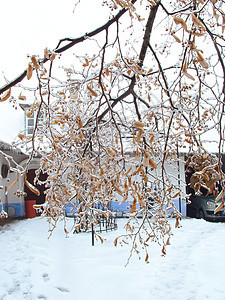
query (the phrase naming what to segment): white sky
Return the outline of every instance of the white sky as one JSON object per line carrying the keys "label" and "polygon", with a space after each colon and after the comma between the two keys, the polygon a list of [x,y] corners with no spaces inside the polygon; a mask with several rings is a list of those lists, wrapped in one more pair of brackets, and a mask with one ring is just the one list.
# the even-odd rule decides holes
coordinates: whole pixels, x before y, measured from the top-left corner
{"label": "white sky", "polygon": [[[77,6],[75,12],[74,10],[77,0],[56,1],[54,0],[8,0],[6,1],[0,1],[0,9],[1,13],[0,20],[1,36],[0,59],[0,84],[1,88],[5,83],[4,75],[10,82],[23,72],[27,67],[28,61],[27,54],[34,55],[39,55],[43,58],[43,52],[45,48],[54,49],[58,43],[59,39],[67,37],[71,37],[75,38],[80,36],[87,32],[93,30],[103,24],[108,20],[108,14],[103,13],[108,8],[100,6],[102,1],[96,0],[84,0]],[[1,103],[0,110],[0,140],[8,142],[12,142],[20,129],[23,127],[23,113],[18,110],[16,115],[16,111],[12,108],[12,104],[5,103]]]}
{"label": "white sky", "polygon": [[100,6],[101,1],[97,0],[82,0],[82,3],[78,5],[74,13],[73,11],[77,0],[68,0],[64,1],[46,0],[33,1],[27,0],[9,0],[0,2],[0,9],[2,13],[0,18],[1,38],[2,43],[0,49],[0,70],[1,74],[0,83],[4,83],[2,73],[4,71],[6,76],[11,79],[15,77],[27,67],[27,54],[43,56],[43,50],[47,47],[51,49],[55,48],[60,38],[69,37],[77,37],[87,32],[96,28],[105,22],[106,16],[101,13],[106,9]]}

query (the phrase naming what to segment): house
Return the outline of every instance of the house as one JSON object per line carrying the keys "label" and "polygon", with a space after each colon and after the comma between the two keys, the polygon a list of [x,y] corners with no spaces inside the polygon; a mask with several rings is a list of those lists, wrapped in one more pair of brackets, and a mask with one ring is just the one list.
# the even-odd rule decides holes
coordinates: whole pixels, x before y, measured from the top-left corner
{"label": "house", "polygon": [[[40,197],[31,192],[24,183],[24,178],[23,174],[17,174],[17,172],[6,172],[9,165],[7,161],[7,155],[11,156],[15,162],[23,168],[26,164],[28,157],[29,156],[14,148],[7,143],[3,142],[2,141],[0,149],[2,152],[0,156],[0,161],[2,172],[2,177],[0,180],[0,184],[2,188],[0,191],[0,198],[4,209],[10,217],[23,217],[27,215],[26,208],[30,210],[34,203],[39,204],[43,204],[45,200],[45,196],[44,192],[45,188],[43,185],[36,185],[40,192]],[[179,163],[171,163],[167,162],[165,168],[170,175],[174,184],[175,185],[179,184],[184,193],[185,191],[185,175],[184,154],[180,154],[180,159]],[[34,115],[28,118],[27,117],[27,113],[30,108],[29,104],[24,103],[20,105],[20,118],[23,111],[23,127],[21,130],[28,136],[32,135],[34,127],[35,119]],[[120,199],[118,197],[117,201],[111,203],[111,209],[121,215],[122,215],[130,210],[130,204],[132,203],[132,199],[127,198],[129,200],[119,206]],[[40,167],[39,158],[35,157],[30,163],[27,172],[27,179],[32,185],[35,177],[35,171]],[[186,202],[178,197],[173,200],[177,209],[186,217]],[[66,209],[66,215],[73,215],[74,211],[73,208],[68,206]],[[47,175],[42,174],[41,182],[45,180]],[[160,174],[161,170],[159,169],[153,171]],[[8,188],[15,182],[12,188]],[[15,137],[18,133],[20,132],[15,132]],[[19,194],[19,190],[24,192],[20,193]],[[18,175],[19,179],[17,180]]]}
{"label": "house", "polygon": [[19,150],[14,148],[9,144],[0,140],[0,168],[1,172],[0,183],[1,188],[0,191],[0,206],[1,204],[0,210],[4,210],[8,215],[10,217],[25,217],[25,210],[24,195],[18,191],[23,190],[23,177],[18,173],[10,171],[9,164],[15,169],[17,163],[19,166],[21,162],[27,159],[27,155],[23,153]]}
{"label": "house", "polygon": [[[32,192],[30,190],[26,185],[24,179],[24,174],[22,170],[26,165],[28,159],[28,155],[23,153],[21,150],[13,148],[10,144],[0,141],[0,168],[1,172],[0,183],[1,188],[0,191],[0,213],[2,209],[7,213],[9,217],[28,217],[36,215],[33,208],[33,204],[43,204],[45,201],[44,186],[36,184],[36,188],[40,191],[40,195],[38,196]],[[35,176],[35,172],[39,167],[39,158],[34,158],[30,163],[27,170],[26,175],[27,181],[33,184]],[[41,174],[41,180],[45,180],[46,176],[43,174]],[[22,172],[16,172],[16,165],[19,166],[19,170]],[[11,168],[10,171],[9,164]]]}

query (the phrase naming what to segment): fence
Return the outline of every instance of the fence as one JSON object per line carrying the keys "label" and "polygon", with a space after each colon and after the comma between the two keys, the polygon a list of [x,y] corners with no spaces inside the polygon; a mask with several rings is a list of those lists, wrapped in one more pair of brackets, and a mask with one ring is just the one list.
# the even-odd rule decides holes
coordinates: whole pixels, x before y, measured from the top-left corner
{"label": "fence", "polygon": [[[91,230],[92,238],[92,246],[94,246],[94,241],[95,233],[100,233],[109,231],[117,229],[117,220],[115,216],[110,215],[107,219],[102,213],[94,223],[89,221],[87,218],[86,223],[81,229],[80,225],[77,229],[75,225],[75,229],[73,233],[78,233],[82,231],[86,232],[90,232]],[[76,225],[77,220],[77,216],[74,215],[74,222]]]}

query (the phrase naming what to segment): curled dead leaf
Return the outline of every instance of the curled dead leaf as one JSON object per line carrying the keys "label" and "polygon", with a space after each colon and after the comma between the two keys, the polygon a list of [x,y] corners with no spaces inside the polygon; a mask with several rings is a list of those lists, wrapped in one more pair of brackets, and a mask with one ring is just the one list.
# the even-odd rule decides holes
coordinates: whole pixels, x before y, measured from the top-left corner
{"label": "curled dead leaf", "polygon": [[9,186],[6,192],[7,195],[8,191],[12,189],[16,184],[19,180],[19,173],[17,173],[17,177],[15,181]]}
{"label": "curled dead leaf", "polygon": [[192,13],[191,16],[192,16],[192,20],[195,25],[199,27],[204,31],[206,31],[206,28],[205,27],[200,20],[196,17],[194,13]]}
{"label": "curled dead leaf", "polygon": [[33,64],[36,69],[39,69],[40,67],[37,61],[35,56],[33,56],[32,55],[31,60]]}
{"label": "curled dead leaf", "polygon": [[31,191],[38,196],[40,195],[40,191],[29,182],[27,181],[27,177],[25,172],[24,174],[24,182],[25,184],[30,190]]}
{"label": "curled dead leaf", "polygon": [[137,141],[140,142],[141,140],[141,135],[145,132],[141,129],[139,129],[137,136]]}
{"label": "curled dead leaf", "polygon": [[149,256],[147,252],[146,254],[145,261],[147,263],[149,263],[149,259],[148,261]]}
{"label": "curled dead leaf", "polygon": [[185,76],[194,81],[195,81],[195,78],[187,72],[187,61],[185,60],[182,71]]}
{"label": "curled dead leaf", "polygon": [[33,67],[32,67],[31,63],[28,63],[27,74],[27,79],[30,80],[32,76],[33,71]]}
{"label": "curled dead leaf", "polygon": [[190,33],[195,36],[200,37],[204,35],[202,32],[191,31]]}
{"label": "curled dead leaf", "polygon": [[221,190],[221,191],[217,196],[215,199],[215,202],[218,202],[221,198],[222,200],[222,198],[224,195],[224,190]]}
{"label": "curled dead leaf", "polygon": [[49,59],[49,52],[47,48],[45,48],[44,51],[44,57],[47,59]]}
{"label": "curled dead leaf", "polygon": [[224,198],[221,203],[216,209],[214,212],[214,214],[215,214],[221,210],[223,209],[224,205]]}
{"label": "curled dead leaf", "polygon": [[165,246],[163,246],[162,251],[163,256],[166,255],[166,251]]}
{"label": "curled dead leaf", "polygon": [[69,234],[69,232],[66,228],[65,226],[64,228],[64,232],[67,234]]}
{"label": "curled dead leaf", "polygon": [[51,61],[53,61],[55,59],[56,55],[55,51],[54,53],[53,51],[49,59]]}
{"label": "curled dead leaf", "polygon": [[206,62],[204,58],[199,51],[197,51],[198,61],[201,65],[202,67],[207,69],[208,67],[209,69],[209,66],[207,62]]}
{"label": "curled dead leaf", "polygon": [[185,21],[180,17],[175,16],[174,18],[174,22],[178,25],[180,24],[182,26],[185,31],[187,31],[187,25]]}
{"label": "curled dead leaf", "polygon": [[177,228],[178,227],[180,223],[179,224],[179,219],[180,218],[176,217],[175,228]]}
{"label": "curled dead leaf", "polygon": [[36,205],[33,205],[33,208],[37,210],[42,208],[43,207],[42,203],[41,205],[34,204]]}
{"label": "curled dead leaf", "polygon": [[87,87],[87,88],[91,94],[95,97],[99,96],[98,95],[88,84]]}
{"label": "curled dead leaf", "polygon": [[143,166],[146,167],[149,165],[149,159],[148,155],[145,155],[143,159]]}
{"label": "curled dead leaf", "polygon": [[152,158],[149,158],[149,164],[153,169],[157,169],[157,165],[153,160]]}
{"label": "curled dead leaf", "polygon": [[1,98],[0,97],[0,102],[3,102],[7,100],[7,98],[8,100],[11,95],[11,89],[9,89],[5,95]]}
{"label": "curled dead leaf", "polygon": [[135,127],[139,129],[141,129],[145,126],[144,125],[143,123],[139,121],[135,121],[134,124]]}
{"label": "curled dead leaf", "polygon": [[130,209],[130,213],[134,213],[136,210],[137,200],[134,196],[134,199]]}
{"label": "curled dead leaf", "polygon": [[28,138],[24,135],[22,134],[19,134],[18,137],[22,140],[26,140]]}
{"label": "curled dead leaf", "polygon": [[100,235],[96,234],[97,238],[99,238],[99,239],[101,242],[102,245],[104,241],[103,239]]}
{"label": "curled dead leaf", "polygon": [[19,98],[18,96],[19,100],[24,100],[22,101],[26,100],[26,96],[23,96],[20,92]]}
{"label": "curled dead leaf", "polygon": [[174,33],[172,34],[171,34],[176,41],[176,42],[181,43],[181,41]]}
{"label": "curled dead leaf", "polygon": [[128,198],[128,192],[126,192],[126,193],[122,200],[119,204],[120,205],[126,202]]}

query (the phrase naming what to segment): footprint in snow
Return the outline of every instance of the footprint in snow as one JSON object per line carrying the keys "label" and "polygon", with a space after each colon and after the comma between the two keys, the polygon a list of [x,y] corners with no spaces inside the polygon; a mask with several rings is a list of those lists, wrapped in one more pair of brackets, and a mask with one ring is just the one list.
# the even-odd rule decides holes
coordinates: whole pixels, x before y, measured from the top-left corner
{"label": "footprint in snow", "polygon": [[64,292],[70,292],[70,290],[64,287],[56,287],[59,291]]}
{"label": "footprint in snow", "polygon": [[45,282],[49,281],[49,277],[48,273],[43,273],[42,275],[43,279]]}
{"label": "footprint in snow", "polygon": [[48,298],[44,295],[38,295],[38,299],[45,299],[46,300]]}

